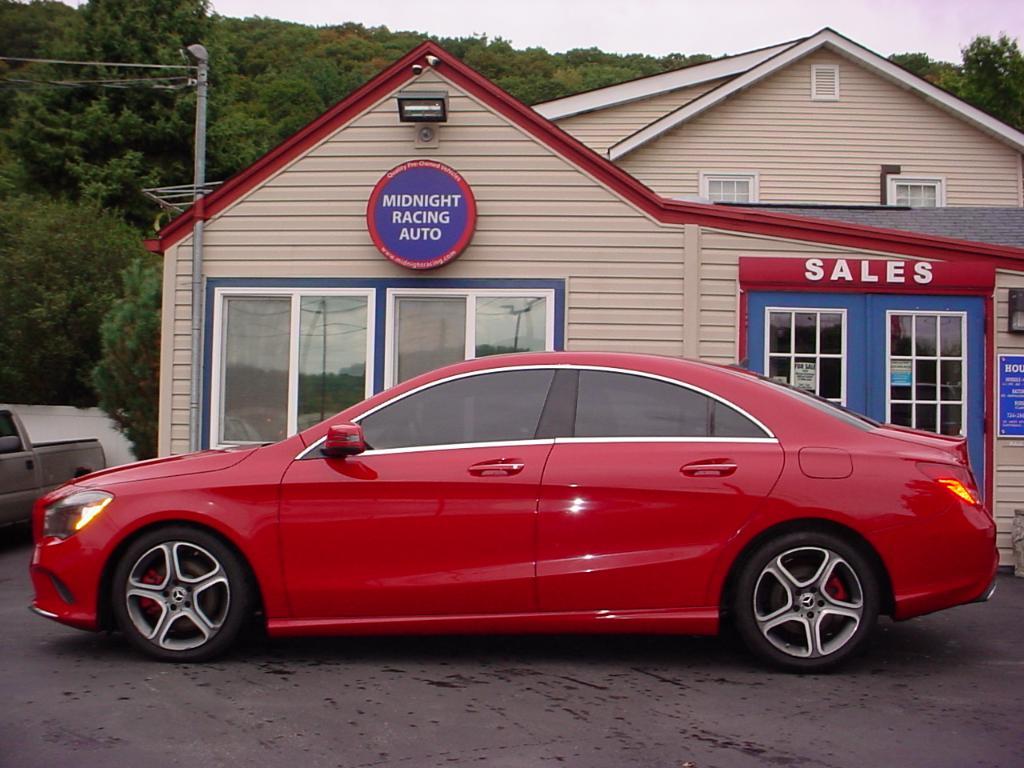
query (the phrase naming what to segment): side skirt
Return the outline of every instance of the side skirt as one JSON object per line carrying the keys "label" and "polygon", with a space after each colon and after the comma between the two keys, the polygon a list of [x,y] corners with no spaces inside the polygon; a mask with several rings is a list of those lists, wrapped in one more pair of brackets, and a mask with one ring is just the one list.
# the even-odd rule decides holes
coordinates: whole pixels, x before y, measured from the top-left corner
{"label": "side skirt", "polygon": [[273,637],[302,636],[472,634],[618,633],[715,635],[719,628],[719,611],[717,607],[667,610],[645,610],[502,614],[342,618],[334,619],[268,619],[267,633]]}

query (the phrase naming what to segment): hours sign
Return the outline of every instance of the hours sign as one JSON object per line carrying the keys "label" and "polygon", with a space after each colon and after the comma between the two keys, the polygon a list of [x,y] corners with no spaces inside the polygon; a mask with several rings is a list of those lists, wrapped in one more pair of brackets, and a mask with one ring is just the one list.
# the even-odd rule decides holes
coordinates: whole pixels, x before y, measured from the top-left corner
{"label": "hours sign", "polygon": [[460,174],[448,166],[432,160],[411,160],[392,169],[377,182],[368,201],[367,212],[368,230],[374,243],[384,256],[402,266],[413,269],[431,269],[442,266],[457,257],[468,244],[475,228],[476,206],[472,191]]}

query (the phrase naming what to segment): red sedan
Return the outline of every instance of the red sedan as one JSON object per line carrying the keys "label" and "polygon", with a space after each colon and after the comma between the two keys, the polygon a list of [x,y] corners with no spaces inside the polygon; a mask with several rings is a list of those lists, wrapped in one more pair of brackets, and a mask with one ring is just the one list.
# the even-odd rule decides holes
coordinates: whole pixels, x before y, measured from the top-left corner
{"label": "red sedan", "polygon": [[212,451],[145,462],[80,478],[38,501],[34,515],[35,550],[31,568],[37,613],[83,629],[118,628],[137,646],[158,659],[204,660],[226,650],[252,615],[260,615],[271,636],[467,632],[614,632],[712,634],[731,620],[753,652],[774,663],[800,670],[821,670],[861,649],[880,612],[900,620],[990,596],[997,564],[994,521],[980,499],[962,439],[876,424],[823,401],[741,371],[707,364],[641,355],[582,353],[538,353],[471,360],[409,380],[278,444]]}

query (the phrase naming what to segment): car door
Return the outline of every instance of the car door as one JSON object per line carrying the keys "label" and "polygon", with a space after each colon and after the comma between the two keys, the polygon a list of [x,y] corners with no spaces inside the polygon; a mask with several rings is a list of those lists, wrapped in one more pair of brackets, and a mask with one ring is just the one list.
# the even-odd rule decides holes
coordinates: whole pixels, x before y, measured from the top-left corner
{"label": "car door", "polygon": [[287,469],[282,486],[281,523],[284,568],[293,615],[301,618],[364,617],[501,613],[535,610],[535,514],[541,476],[554,440],[534,438],[554,373],[553,369],[518,369],[468,375],[431,385],[394,400],[359,419],[370,451],[344,459],[326,459],[316,449]]}
{"label": "car door", "polygon": [[735,533],[768,494],[781,472],[784,457],[777,440],[761,425],[731,405],[705,392],[656,377],[604,370],[580,370],[573,436],[557,438],[546,468],[538,511],[538,590],[541,610],[554,611],[688,607],[702,605],[718,547]]}
{"label": "car door", "polygon": [[34,501],[41,493],[39,486],[39,474],[34,454],[26,447],[24,438],[18,431],[13,415],[10,411],[2,410],[0,414],[0,438],[4,438],[4,445],[0,451],[0,524],[29,519]]}

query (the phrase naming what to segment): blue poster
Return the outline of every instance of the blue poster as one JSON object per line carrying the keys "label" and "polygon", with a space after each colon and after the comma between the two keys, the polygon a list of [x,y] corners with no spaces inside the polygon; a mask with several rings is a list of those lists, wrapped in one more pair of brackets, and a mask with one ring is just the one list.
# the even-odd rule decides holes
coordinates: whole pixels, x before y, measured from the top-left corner
{"label": "blue poster", "polygon": [[1024,437],[1024,355],[1000,355],[998,372],[999,390],[999,423],[998,436],[1003,437]]}

